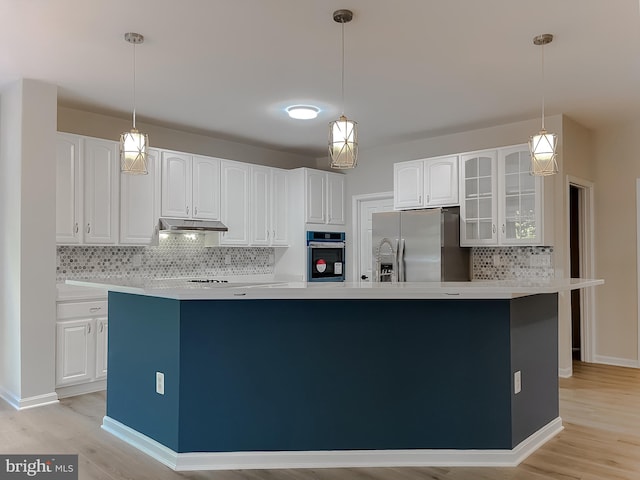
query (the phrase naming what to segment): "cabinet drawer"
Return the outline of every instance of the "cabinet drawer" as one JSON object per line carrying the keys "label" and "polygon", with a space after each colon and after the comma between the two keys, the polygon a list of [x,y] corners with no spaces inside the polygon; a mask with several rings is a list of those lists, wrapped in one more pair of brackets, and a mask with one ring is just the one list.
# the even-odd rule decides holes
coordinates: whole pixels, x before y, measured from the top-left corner
{"label": "cabinet drawer", "polygon": [[108,301],[93,301],[91,302],[65,303],[59,303],[57,306],[57,320],[82,317],[93,317],[107,315],[108,307]]}

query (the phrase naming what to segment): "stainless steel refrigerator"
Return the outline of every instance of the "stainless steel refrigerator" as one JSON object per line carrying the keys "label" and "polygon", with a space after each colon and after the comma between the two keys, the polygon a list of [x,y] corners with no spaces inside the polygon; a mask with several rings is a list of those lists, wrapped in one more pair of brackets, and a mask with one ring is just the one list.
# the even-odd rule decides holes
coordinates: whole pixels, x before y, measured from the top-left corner
{"label": "stainless steel refrigerator", "polygon": [[460,247],[460,228],[459,207],[449,207],[432,209],[379,213],[374,213],[372,217],[372,228],[373,266],[374,281],[387,282],[460,281],[469,281],[471,276],[471,263],[470,248]]}

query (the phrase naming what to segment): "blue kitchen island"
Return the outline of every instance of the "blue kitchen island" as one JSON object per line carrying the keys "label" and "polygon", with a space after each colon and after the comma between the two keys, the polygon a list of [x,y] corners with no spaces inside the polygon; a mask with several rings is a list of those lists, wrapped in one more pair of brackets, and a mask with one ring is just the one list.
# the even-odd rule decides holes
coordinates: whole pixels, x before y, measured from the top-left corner
{"label": "blue kitchen island", "polygon": [[[508,283],[414,284],[394,286],[348,285],[315,287],[296,284],[251,285],[191,288],[93,284],[109,290],[109,357],[107,407],[104,428],[177,470],[212,469],[414,465],[515,465],[563,428],[558,409],[558,352],[557,291],[594,285],[594,280],[516,287]],[[157,372],[165,377],[159,386]]]}

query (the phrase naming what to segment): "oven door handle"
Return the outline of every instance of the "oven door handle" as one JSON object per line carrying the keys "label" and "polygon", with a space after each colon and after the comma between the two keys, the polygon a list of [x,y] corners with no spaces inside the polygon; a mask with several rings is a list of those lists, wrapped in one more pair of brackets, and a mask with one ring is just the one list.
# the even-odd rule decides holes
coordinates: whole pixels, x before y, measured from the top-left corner
{"label": "oven door handle", "polygon": [[344,248],[345,246],[345,242],[309,242],[308,245],[309,248]]}

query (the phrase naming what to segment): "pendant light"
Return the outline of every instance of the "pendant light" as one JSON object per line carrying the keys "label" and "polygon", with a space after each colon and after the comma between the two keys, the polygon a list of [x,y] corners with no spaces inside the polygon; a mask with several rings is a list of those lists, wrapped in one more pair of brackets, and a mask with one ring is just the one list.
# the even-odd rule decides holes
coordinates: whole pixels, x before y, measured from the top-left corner
{"label": "pendant light", "polygon": [[341,84],[342,106],[342,113],[338,120],[329,123],[329,147],[330,167],[336,169],[345,169],[354,168],[357,163],[358,144],[356,122],[348,119],[344,114],[344,51],[344,24],[350,22],[353,17],[353,11],[343,9],[333,12],[333,18],[335,22],[341,23],[342,27],[342,69]]}
{"label": "pendant light", "polygon": [[542,56],[542,88],[543,92],[542,97],[542,127],[540,132],[530,138],[529,145],[531,156],[531,175],[542,176],[552,175],[558,172],[558,168],[556,160],[557,135],[546,131],[544,123],[545,112],[544,91],[544,46],[552,42],[553,34],[543,34],[534,37],[533,42],[535,46],[541,46]]}
{"label": "pendant light", "polygon": [[122,133],[120,139],[121,172],[129,174],[147,174],[147,161],[148,135],[144,133],[139,132],[136,127],[136,99],[135,95],[136,85],[136,70],[135,45],[143,43],[144,39],[143,35],[137,33],[129,32],[124,35],[124,40],[133,45],[133,127],[130,131]]}

